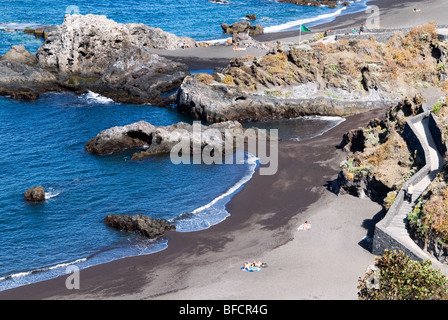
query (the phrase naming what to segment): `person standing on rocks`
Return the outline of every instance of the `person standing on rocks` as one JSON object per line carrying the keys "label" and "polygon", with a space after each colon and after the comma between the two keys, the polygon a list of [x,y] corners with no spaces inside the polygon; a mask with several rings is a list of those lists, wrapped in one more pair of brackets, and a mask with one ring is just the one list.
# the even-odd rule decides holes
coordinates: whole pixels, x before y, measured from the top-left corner
{"label": "person standing on rocks", "polygon": [[414,186],[410,183],[407,188],[406,192],[406,196],[409,203],[413,202],[412,201],[412,197],[414,189]]}

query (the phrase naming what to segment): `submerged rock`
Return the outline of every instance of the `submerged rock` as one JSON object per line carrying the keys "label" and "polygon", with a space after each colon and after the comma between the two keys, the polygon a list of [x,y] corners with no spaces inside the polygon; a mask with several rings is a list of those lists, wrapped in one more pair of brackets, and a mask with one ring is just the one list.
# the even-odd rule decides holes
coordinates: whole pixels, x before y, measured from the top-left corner
{"label": "submerged rock", "polygon": [[24,195],[25,200],[31,202],[40,202],[45,201],[45,189],[41,186],[36,186],[38,187],[34,187],[27,190]]}
{"label": "submerged rock", "polygon": [[163,235],[167,231],[171,230],[175,230],[175,226],[168,223],[167,219],[155,219],[145,215],[140,214],[134,215],[125,215],[117,214],[115,215],[109,215],[105,217],[104,222],[107,225],[115,229],[126,231],[135,232],[140,235],[151,239],[159,237]]}

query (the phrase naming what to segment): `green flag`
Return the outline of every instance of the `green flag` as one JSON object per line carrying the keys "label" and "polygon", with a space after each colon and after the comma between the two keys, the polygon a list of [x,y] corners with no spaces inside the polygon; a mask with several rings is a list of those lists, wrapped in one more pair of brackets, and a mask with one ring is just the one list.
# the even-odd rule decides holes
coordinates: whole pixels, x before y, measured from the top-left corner
{"label": "green flag", "polygon": [[301,25],[301,27],[300,31],[304,31],[311,32],[311,30],[305,26],[303,25]]}

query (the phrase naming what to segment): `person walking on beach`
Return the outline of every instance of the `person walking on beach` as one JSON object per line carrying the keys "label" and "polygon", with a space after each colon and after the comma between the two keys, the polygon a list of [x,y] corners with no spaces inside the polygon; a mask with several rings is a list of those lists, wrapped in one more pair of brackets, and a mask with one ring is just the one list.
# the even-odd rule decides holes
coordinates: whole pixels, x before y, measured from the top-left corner
{"label": "person walking on beach", "polygon": [[359,30],[359,34],[362,35],[360,34],[364,32],[364,24],[362,24]]}
{"label": "person walking on beach", "polygon": [[406,191],[406,196],[409,203],[413,202],[412,201],[412,197],[414,189],[414,185],[413,187],[412,183],[409,183],[409,184]]}

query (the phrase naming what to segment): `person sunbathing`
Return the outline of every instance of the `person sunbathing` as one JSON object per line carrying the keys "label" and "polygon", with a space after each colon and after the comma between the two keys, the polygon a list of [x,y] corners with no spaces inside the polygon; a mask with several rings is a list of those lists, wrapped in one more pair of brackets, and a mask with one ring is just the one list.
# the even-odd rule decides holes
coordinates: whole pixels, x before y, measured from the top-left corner
{"label": "person sunbathing", "polygon": [[297,228],[299,230],[308,230],[312,227],[311,226],[306,220],[302,225]]}
{"label": "person sunbathing", "polygon": [[253,264],[253,266],[258,267],[260,267],[260,269],[263,265],[264,264],[260,261],[256,262],[258,261],[254,261]]}
{"label": "person sunbathing", "polygon": [[247,262],[245,264],[244,262],[243,269],[246,270],[252,270],[253,266],[254,267],[253,263]]}

